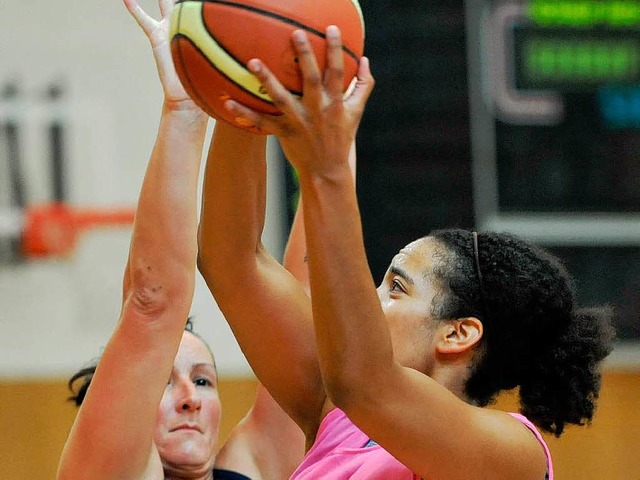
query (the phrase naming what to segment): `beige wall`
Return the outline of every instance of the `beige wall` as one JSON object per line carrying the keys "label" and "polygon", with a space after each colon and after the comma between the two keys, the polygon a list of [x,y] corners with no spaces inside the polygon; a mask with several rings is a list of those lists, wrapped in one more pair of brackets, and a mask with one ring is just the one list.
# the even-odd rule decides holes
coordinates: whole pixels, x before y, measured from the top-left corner
{"label": "beige wall", "polygon": [[[0,0],[0,92],[7,82],[17,82],[22,93],[19,104],[11,104],[0,95],[0,123],[10,117],[19,123],[27,200],[32,204],[51,199],[46,127],[53,116],[64,122],[70,203],[78,207],[134,206],[157,130],[162,94],[148,41],[128,13],[121,0],[92,1]],[[81,236],[76,251],[64,258],[7,265],[0,264],[0,378],[47,378],[65,377],[99,354],[109,336],[120,312],[121,282],[130,236],[128,228],[93,230]],[[196,318],[196,328],[215,350],[221,375],[250,376],[251,371],[203,281],[198,275],[192,313]],[[269,168],[268,211],[264,243],[278,258],[283,250],[284,206],[279,169]],[[8,206],[4,139],[0,139],[0,215]],[[53,83],[63,83],[65,94],[57,108],[43,101],[45,91]],[[140,4],[157,17],[158,0],[140,0]]]}
{"label": "beige wall", "polygon": [[[554,457],[557,480],[634,480],[640,478],[640,401],[638,397],[640,390],[640,373],[609,372],[605,375],[598,412],[592,426],[584,428],[571,427],[561,439],[548,438]],[[43,382],[15,382],[0,384],[0,478],[15,480],[54,479],[57,462],[75,412],[75,408],[64,400],[68,394],[64,381],[47,381]],[[248,409],[252,402],[256,381],[249,379],[227,379],[221,381],[220,388],[224,410],[221,434],[225,439],[230,430]],[[500,400],[497,407],[513,411],[513,399],[508,396]]]}

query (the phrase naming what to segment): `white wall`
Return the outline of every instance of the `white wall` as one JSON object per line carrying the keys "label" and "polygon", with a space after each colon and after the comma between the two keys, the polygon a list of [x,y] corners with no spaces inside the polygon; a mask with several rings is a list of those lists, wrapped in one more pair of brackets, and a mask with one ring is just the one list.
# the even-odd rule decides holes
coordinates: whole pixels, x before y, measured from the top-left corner
{"label": "white wall", "polygon": [[[0,118],[19,113],[24,138],[23,157],[28,175],[28,195],[33,202],[49,199],[45,143],[42,129],[52,112],[38,100],[50,82],[64,82],[66,95],[62,108],[67,123],[71,202],[79,206],[135,206],[146,163],[155,137],[161,102],[161,92],[147,40],[119,0],[88,1],[2,0],[0,6],[0,84],[17,80],[25,93],[24,101],[17,110],[0,103]],[[68,258],[0,266],[0,377],[49,376],[67,375],[101,352],[117,319],[120,307],[121,279],[129,241],[129,228],[95,230],[82,236],[74,254]],[[213,346],[222,375],[251,375],[250,370],[204,283],[199,276],[192,313],[196,316],[196,328]],[[264,242],[277,256],[282,250],[284,220],[279,168],[270,168],[269,209]],[[156,1],[140,0],[148,11],[157,12]]]}

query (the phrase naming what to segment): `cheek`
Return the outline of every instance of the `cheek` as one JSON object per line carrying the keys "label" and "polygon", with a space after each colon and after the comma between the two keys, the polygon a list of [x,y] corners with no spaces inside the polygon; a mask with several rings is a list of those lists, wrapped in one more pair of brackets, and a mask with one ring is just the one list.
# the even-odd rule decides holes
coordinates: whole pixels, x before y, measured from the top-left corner
{"label": "cheek", "polygon": [[214,425],[216,429],[218,428],[222,413],[221,403],[218,395],[216,394],[210,397],[203,400],[203,410],[210,425]]}
{"label": "cheek", "polygon": [[424,304],[417,302],[412,305],[404,305],[404,309],[391,309],[391,316],[389,319],[389,325],[393,341],[395,347],[403,349],[409,348],[414,349],[416,344],[423,345],[428,341],[431,334],[429,324],[430,320],[428,318],[429,313]]}
{"label": "cheek", "polygon": [[156,419],[156,424],[154,430],[153,436],[153,440],[161,456],[164,456],[165,449],[165,445],[167,442],[168,429],[166,427],[166,419],[160,415]]}

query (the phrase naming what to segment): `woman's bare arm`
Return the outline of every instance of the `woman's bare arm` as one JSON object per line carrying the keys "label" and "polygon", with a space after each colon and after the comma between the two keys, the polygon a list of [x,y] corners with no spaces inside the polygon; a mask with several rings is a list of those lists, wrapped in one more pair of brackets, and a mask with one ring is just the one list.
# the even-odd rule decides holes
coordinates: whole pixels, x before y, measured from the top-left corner
{"label": "woman's bare arm", "polygon": [[[254,405],[247,415],[234,430],[217,457],[216,467],[236,471],[244,474],[255,480],[277,480],[289,477],[302,460],[304,452],[305,439],[302,431],[277,403],[263,385],[258,383]],[[303,287],[305,291],[309,292],[309,276],[307,260],[307,252],[301,203],[299,202],[296,211],[283,257],[283,265]],[[355,176],[356,159],[354,145],[351,150],[349,159],[353,175]]]}
{"label": "woman's bare arm", "polygon": [[313,336],[310,301],[303,287],[264,247],[261,241],[265,215],[266,167],[265,157],[265,139],[219,121],[215,129],[206,168],[199,242],[199,268],[247,358],[259,379],[283,408],[306,431],[313,428],[325,398],[318,367]]}
{"label": "woman's bare arm", "polygon": [[[153,48],[165,95],[157,138],[148,165],[139,198],[124,279],[123,304],[120,319],[105,349],[65,446],[58,472],[58,479],[91,480],[126,478],[163,478],[162,466],[152,441],[158,406],[164,390],[182,334],[193,296],[197,247],[197,181],[207,118],[180,90],[179,83],[171,83],[173,72],[170,59],[157,55],[164,50]],[[125,0],[125,4],[155,46],[169,38],[164,36],[172,3],[168,0],[161,0],[162,21],[157,22],[143,12],[134,0]]]}

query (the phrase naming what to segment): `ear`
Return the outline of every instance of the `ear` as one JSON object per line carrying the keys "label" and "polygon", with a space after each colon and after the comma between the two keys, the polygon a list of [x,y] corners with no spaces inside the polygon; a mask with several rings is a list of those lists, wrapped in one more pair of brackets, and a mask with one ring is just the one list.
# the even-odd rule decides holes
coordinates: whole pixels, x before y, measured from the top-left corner
{"label": "ear", "polygon": [[456,354],[468,352],[480,341],[483,335],[483,326],[481,321],[475,317],[465,317],[443,323],[443,331],[436,346],[437,352],[441,354]]}

